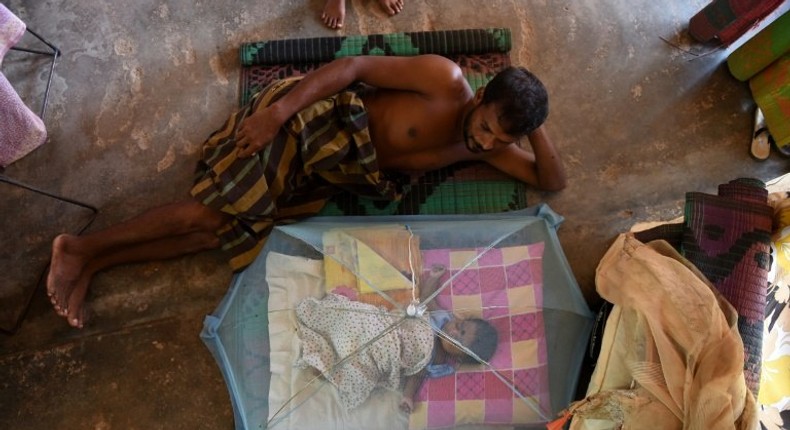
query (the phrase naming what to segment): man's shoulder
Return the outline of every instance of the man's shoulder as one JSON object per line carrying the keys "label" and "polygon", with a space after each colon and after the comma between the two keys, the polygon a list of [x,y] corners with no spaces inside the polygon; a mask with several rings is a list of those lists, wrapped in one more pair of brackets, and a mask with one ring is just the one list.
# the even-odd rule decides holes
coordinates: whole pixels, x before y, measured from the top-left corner
{"label": "man's shoulder", "polygon": [[455,99],[460,95],[471,91],[459,65],[446,57],[433,54],[426,54],[417,56],[402,58],[410,64],[412,72],[403,74],[399,78],[411,81],[419,92],[431,98],[450,98]]}
{"label": "man's shoulder", "polygon": [[455,98],[462,94],[471,92],[460,68],[457,64],[448,58],[439,55],[427,54],[414,56],[370,56],[348,57],[340,60],[346,60],[341,73],[349,75],[351,81],[358,81],[363,82],[373,87],[384,89],[409,91],[433,98]]}
{"label": "man's shoulder", "polygon": [[430,69],[431,73],[425,75],[430,79],[432,79],[437,89],[446,90],[461,90],[468,86],[462,70],[458,64],[445,57],[437,55],[425,55],[427,64],[425,69]]}

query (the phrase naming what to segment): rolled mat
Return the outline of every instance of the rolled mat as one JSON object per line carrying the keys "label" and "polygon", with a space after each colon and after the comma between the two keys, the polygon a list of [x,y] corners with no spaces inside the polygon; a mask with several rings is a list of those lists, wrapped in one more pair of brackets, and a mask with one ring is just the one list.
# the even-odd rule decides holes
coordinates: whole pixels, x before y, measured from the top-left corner
{"label": "rolled mat", "polygon": [[790,50],[764,70],[748,81],[754,99],[764,115],[766,124],[775,142],[776,147],[785,155],[790,155]]}
{"label": "rolled mat", "polygon": [[[336,58],[360,55],[388,55],[409,56],[427,54],[442,55],[457,63],[474,91],[483,86],[497,73],[510,65],[509,52],[512,46],[510,29],[503,28],[453,30],[277,40],[242,44],[241,51],[240,106],[246,104],[252,95],[274,80],[294,76],[301,76]],[[394,202],[366,199],[344,192],[332,198],[320,215],[388,215],[411,214],[467,214],[500,212],[527,208],[526,185],[507,176],[484,163],[470,162],[457,164],[425,174],[405,184],[402,200]]]}
{"label": "rolled mat", "polygon": [[716,37],[725,45],[731,44],[758,22],[779,6],[785,0],[713,0],[690,19],[688,29],[690,36],[701,42],[708,42]]}
{"label": "rolled mat", "polygon": [[487,28],[438,31],[408,32],[398,33],[276,40],[241,44],[240,51],[242,70],[240,105],[244,105],[254,93],[273,80],[293,76],[300,76],[332,60],[349,56],[370,55],[411,56],[427,54],[444,55],[460,65],[473,90],[486,84],[496,72],[510,65],[509,52],[512,46],[511,31],[506,28]]}
{"label": "rolled mat", "polygon": [[364,55],[383,55],[408,56],[428,54],[451,55],[474,55],[494,52],[508,53],[512,47],[511,34],[507,28],[491,28],[487,29],[477,29],[411,32],[382,34],[276,40],[243,44],[240,49],[242,66],[279,64],[286,63],[302,63],[325,62],[342,57]]}
{"label": "rolled mat", "polygon": [[743,340],[745,353],[744,371],[747,385],[756,396],[758,392],[762,354],[762,334],[766,303],[766,290],[770,261],[770,241],[773,211],[767,202],[768,194],[764,184],[759,180],[741,178],[719,186],[718,195],[691,192],[686,194],[684,229],[681,247],[682,254],[697,267],[735,308],[739,315],[738,328]]}
{"label": "rolled mat", "polygon": [[755,75],[765,69],[772,63],[790,51],[790,11],[785,13],[735,50],[727,57],[727,65],[732,75],[737,79],[744,81],[750,79]]}

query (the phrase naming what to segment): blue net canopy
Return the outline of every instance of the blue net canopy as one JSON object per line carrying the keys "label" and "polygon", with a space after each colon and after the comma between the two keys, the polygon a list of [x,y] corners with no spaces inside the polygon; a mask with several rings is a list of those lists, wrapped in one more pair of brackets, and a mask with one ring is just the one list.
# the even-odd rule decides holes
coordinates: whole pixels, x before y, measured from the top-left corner
{"label": "blue net canopy", "polygon": [[496,425],[543,426],[571,402],[593,319],[565,259],[555,233],[561,218],[544,205],[503,214],[378,217],[315,217],[300,223],[275,228],[257,261],[235,277],[226,296],[213,314],[206,318],[202,337],[218,362],[230,390],[237,429],[316,428],[445,428],[466,425]]}

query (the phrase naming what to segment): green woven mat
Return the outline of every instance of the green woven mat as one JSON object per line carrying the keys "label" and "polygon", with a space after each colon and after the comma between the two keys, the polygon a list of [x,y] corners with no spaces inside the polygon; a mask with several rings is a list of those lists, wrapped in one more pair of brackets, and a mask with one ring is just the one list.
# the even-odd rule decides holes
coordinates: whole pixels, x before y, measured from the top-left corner
{"label": "green woven mat", "polygon": [[[443,55],[458,63],[473,90],[485,85],[497,72],[510,65],[511,32],[504,28],[491,28],[401,33],[277,40],[243,44],[240,49],[242,68],[240,84],[240,104],[244,105],[252,95],[273,80],[303,75],[336,58],[359,55],[410,55],[433,54]],[[349,193],[344,193],[332,198],[320,215],[384,215],[407,214],[463,214],[500,212],[526,208],[526,186],[483,163],[459,163],[452,166],[428,173],[406,186],[403,199],[398,202],[386,202],[363,199]]]}

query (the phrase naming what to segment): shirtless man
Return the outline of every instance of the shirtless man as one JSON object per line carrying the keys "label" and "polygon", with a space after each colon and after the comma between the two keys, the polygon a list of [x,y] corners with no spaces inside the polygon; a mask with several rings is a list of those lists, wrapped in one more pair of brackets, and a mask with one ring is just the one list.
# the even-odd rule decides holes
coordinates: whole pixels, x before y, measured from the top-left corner
{"label": "shirtless man", "polygon": [[[345,16],[345,0],[327,0],[324,8],[321,17],[326,26],[331,29],[339,29],[343,27]],[[384,12],[391,16],[395,15],[401,11],[403,7],[403,0],[377,0],[384,11]]]}
{"label": "shirtless man", "polygon": [[[413,57],[350,57],[337,60],[307,75],[286,94],[270,105],[257,107],[236,127],[232,150],[232,163],[244,163],[254,159],[271,144],[281,127],[298,112],[340,92],[356,82],[366,83],[368,89],[360,94],[368,116],[368,130],[380,169],[414,172],[436,169],[462,160],[481,160],[522,181],[544,190],[555,191],[565,188],[565,174],[560,157],[547,135],[542,124],[547,114],[547,96],[541,83],[525,69],[513,68],[497,76],[494,80],[513,79],[517,85],[484,94],[483,88],[473,93],[457,64],[441,56],[425,55]],[[149,210],[123,223],[84,236],[60,235],[53,242],[51,265],[47,281],[47,291],[56,311],[75,327],[82,327],[85,320],[84,300],[92,278],[97,272],[119,264],[167,259],[224,246],[217,234],[235,218],[193,198]],[[532,151],[521,148],[516,142],[526,135]],[[259,234],[265,237],[270,230],[265,230]],[[527,105],[511,104],[519,100]],[[310,209],[318,211],[322,203]]]}

